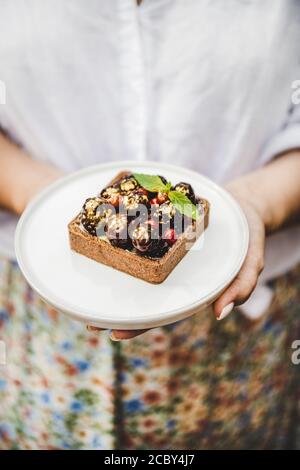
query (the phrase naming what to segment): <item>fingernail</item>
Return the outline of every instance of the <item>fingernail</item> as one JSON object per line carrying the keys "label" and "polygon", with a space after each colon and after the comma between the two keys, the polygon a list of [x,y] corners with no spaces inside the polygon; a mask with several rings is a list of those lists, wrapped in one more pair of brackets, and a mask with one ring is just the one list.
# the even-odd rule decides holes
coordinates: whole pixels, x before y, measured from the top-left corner
{"label": "fingernail", "polygon": [[116,337],[114,332],[113,330],[110,334],[110,339],[113,341],[121,341],[121,338]]}
{"label": "fingernail", "polygon": [[234,302],[231,302],[231,303],[224,307],[221,313],[217,319],[219,321],[227,317],[233,309],[234,307]]}
{"label": "fingernail", "polygon": [[100,328],[99,328],[89,325],[86,326],[86,327],[89,332],[96,333],[101,332],[104,330]]}

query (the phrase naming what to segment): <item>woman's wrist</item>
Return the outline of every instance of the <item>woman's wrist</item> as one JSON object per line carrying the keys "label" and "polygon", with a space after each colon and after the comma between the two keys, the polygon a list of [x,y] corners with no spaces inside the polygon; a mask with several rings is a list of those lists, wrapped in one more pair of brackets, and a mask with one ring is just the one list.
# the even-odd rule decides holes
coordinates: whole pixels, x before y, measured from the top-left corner
{"label": "woman's wrist", "polygon": [[19,215],[23,212],[27,205],[34,195],[46,186],[61,176],[62,172],[48,163],[37,161],[31,158],[21,149],[4,136],[0,134],[0,206]]}
{"label": "woman's wrist", "polygon": [[259,215],[265,226],[266,232],[270,234],[299,219],[300,211],[300,152],[294,151],[282,155],[269,164],[262,168],[239,178],[231,182],[227,185],[227,189],[238,199],[242,199],[253,207]]}
{"label": "woman's wrist", "polygon": [[255,178],[252,178],[252,175],[246,176],[241,178],[233,181],[226,186],[226,188],[231,194],[235,198],[240,202],[252,207],[260,218],[265,226],[266,232],[272,231],[273,223],[272,211],[271,211],[268,199],[265,195],[261,194],[261,191],[258,191],[257,184],[255,184]]}
{"label": "woman's wrist", "polygon": [[24,179],[15,188],[11,196],[11,201],[12,211],[19,215],[21,215],[33,197],[50,184],[63,175],[62,171],[47,163],[31,160],[23,171]]}

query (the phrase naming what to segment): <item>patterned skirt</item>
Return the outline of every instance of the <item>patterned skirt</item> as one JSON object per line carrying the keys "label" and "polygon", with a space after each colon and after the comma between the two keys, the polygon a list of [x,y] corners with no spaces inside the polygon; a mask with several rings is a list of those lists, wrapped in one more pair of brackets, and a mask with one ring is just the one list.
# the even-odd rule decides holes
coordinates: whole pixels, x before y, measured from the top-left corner
{"label": "patterned skirt", "polygon": [[6,363],[0,366],[0,449],[233,449],[300,448],[299,418],[300,366],[292,363],[292,342],[300,338],[300,267],[274,282],[275,298],[267,314],[257,322],[251,322],[236,311],[222,322],[216,322],[210,312],[203,312],[171,326],[155,329],[134,340],[116,343],[111,342],[106,331],[98,334],[89,333],[84,326],[48,308],[30,288],[24,280],[17,265],[0,259],[0,344],[6,346]]}

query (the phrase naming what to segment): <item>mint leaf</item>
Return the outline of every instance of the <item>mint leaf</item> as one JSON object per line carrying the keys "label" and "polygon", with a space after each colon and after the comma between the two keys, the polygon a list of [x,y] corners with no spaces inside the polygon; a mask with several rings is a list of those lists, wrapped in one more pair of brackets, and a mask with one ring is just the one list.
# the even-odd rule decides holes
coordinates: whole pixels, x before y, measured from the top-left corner
{"label": "mint leaf", "polygon": [[162,181],[160,177],[155,175],[151,175],[136,173],[133,174],[134,177],[141,186],[147,190],[153,192],[166,192],[166,186]]}
{"label": "mint leaf", "polygon": [[175,191],[171,190],[171,183],[164,184],[159,176],[136,173],[134,173],[133,176],[142,187],[149,191],[154,192],[164,192],[168,193],[168,197],[173,204],[176,209],[182,214],[195,220],[199,219],[199,213],[197,207],[191,202],[189,198],[179,191]]}
{"label": "mint leaf", "polygon": [[170,199],[174,206],[181,214],[196,220],[199,218],[199,213],[196,206],[189,200],[189,198],[182,193],[178,191],[170,191],[168,195]]}

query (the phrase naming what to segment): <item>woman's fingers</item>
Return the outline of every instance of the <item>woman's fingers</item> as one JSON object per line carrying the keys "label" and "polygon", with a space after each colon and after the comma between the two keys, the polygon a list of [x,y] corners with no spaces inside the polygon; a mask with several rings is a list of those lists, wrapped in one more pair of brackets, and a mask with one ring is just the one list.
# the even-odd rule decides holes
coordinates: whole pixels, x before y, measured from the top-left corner
{"label": "woman's fingers", "polygon": [[232,283],[214,304],[214,311],[216,316],[218,320],[221,320],[227,316],[232,310],[235,305],[239,305],[243,303],[248,299],[255,288],[257,283],[258,278],[261,270],[259,264],[252,264],[252,260],[247,260],[244,265],[237,277]]}
{"label": "woman's fingers", "polygon": [[107,330],[105,329],[96,327],[89,325],[86,326],[86,327],[88,331],[97,333],[98,332]]}
{"label": "woman's fingers", "polygon": [[[144,329],[142,330],[114,330],[110,331],[110,338],[114,341],[126,340],[131,339],[144,333],[148,330]],[[89,325],[87,325],[87,330],[91,332],[97,333],[98,332],[105,331],[105,329],[100,328]]]}
{"label": "woman's fingers", "polygon": [[243,303],[248,299],[255,288],[260,274],[263,270],[264,260],[265,227],[257,212],[249,205],[243,207],[248,220],[250,236],[248,252],[244,263],[241,270],[236,278],[214,304],[214,312],[218,320],[224,319],[232,310],[235,305],[239,305]]}
{"label": "woman's fingers", "polygon": [[147,330],[145,329],[143,330],[130,330],[132,331],[126,330],[113,330],[110,335],[110,337],[113,341],[128,340],[140,335],[146,332]]}

